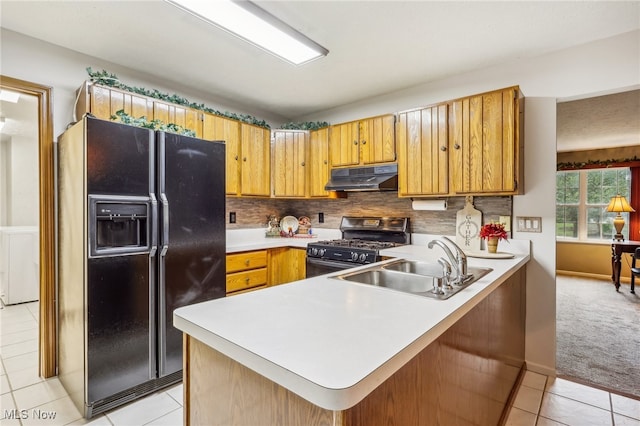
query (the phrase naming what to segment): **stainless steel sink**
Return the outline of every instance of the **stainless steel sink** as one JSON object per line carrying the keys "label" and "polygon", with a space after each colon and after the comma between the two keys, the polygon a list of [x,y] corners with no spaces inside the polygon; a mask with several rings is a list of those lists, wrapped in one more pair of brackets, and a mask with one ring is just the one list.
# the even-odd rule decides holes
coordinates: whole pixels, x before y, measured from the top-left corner
{"label": "stainless steel sink", "polygon": [[444,289],[440,292],[436,291],[438,284],[442,285],[443,275],[442,266],[437,263],[403,260],[399,260],[383,265],[335,276],[332,278],[376,286],[442,300],[447,299],[493,270],[489,268],[468,267],[469,277],[460,285],[455,285],[450,289]]}

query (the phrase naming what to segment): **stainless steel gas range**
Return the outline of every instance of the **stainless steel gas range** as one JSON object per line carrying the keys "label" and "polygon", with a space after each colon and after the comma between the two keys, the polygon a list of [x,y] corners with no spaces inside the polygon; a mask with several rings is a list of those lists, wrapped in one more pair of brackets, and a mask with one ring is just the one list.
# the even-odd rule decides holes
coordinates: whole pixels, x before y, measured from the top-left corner
{"label": "stainless steel gas range", "polygon": [[343,217],[341,222],[340,229],[342,233],[342,239],[321,241],[308,244],[306,263],[306,277],[308,278],[376,262],[381,260],[379,250],[410,243],[409,218],[371,217]]}

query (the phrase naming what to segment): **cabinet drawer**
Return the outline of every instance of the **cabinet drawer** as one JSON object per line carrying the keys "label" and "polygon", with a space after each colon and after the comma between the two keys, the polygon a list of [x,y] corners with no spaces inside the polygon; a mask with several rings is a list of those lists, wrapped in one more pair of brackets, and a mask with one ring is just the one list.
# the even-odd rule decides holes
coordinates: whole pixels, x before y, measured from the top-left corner
{"label": "cabinet drawer", "polygon": [[228,293],[248,289],[266,284],[267,280],[267,268],[261,268],[253,270],[228,274],[226,278],[226,292]]}
{"label": "cabinet drawer", "polygon": [[259,268],[267,266],[267,250],[261,250],[257,251],[234,254],[230,254],[226,256],[226,269],[227,273]]}

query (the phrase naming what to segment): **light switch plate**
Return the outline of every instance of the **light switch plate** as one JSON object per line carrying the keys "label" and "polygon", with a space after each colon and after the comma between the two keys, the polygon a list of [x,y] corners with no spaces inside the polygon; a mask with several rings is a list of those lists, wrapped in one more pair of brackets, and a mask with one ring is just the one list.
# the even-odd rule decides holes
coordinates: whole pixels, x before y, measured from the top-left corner
{"label": "light switch plate", "polygon": [[526,217],[516,216],[517,232],[532,232],[541,233],[542,231],[541,227],[542,223],[541,217]]}

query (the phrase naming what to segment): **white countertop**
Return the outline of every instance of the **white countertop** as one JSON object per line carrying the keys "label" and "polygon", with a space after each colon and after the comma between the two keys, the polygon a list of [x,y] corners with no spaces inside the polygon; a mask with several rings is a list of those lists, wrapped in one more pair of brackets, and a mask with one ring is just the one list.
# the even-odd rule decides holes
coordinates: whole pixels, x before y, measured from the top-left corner
{"label": "white countertop", "polygon": [[341,238],[341,231],[336,229],[314,228],[312,230],[314,237],[310,238],[290,237],[265,237],[266,228],[252,228],[248,229],[235,229],[226,231],[226,252],[229,253],[258,250],[281,247],[293,247],[306,248],[307,244],[314,241],[336,239]]}
{"label": "white countertop", "polygon": [[[529,260],[530,242],[511,240],[505,248],[516,254],[513,259],[469,259],[469,265],[491,267],[493,271],[449,299],[442,301],[377,287],[334,279],[327,275],[180,308],[174,312],[174,325],[181,330],[262,375],[326,410],[343,410],[355,405],[440,335]],[[433,260],[444,254],[440,249],[429,250],[425,243],[431,236],[412,238],[416,244],[385,250],[381,253],[386,256]]]}

